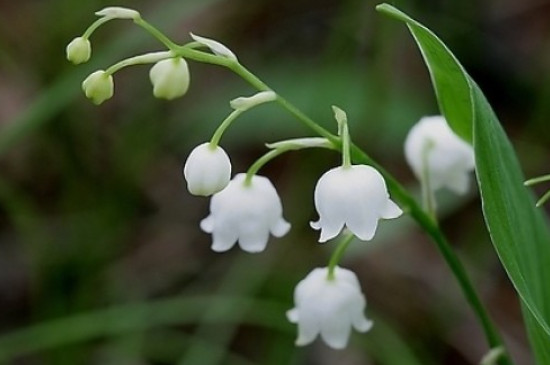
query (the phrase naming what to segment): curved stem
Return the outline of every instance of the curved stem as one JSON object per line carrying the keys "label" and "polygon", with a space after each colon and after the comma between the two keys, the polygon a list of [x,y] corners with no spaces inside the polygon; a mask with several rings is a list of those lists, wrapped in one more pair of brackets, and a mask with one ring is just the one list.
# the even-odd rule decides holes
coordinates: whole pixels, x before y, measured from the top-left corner
{"label": "curved stem", "polygon": [[158,51],[160,52],[155,52],[136,56],[125,59],[109,67],[106,71],[107,74],[113,74],[126,67],[141,64],[148,64],[155,63],[161,60],[173,57],[172,53],[169,51]]}
{"label": "curved stem", "polygon": [[244,182],[245,186],[249,186],[251,184],[252,178],[259,170],[262,167],[271,160],[289,150],[281,147],[280,149],[275,149],[268,152],[255,161],[249,168],[246,173],[246,176]]}
{"label": "curved stem", "polygon": [[170,50],[175,50],[179,48],[177,44],[173,42],[160,31],[155,27],[149,23],[145,19],[138,17],[133,21],[138,25],[145,29],[147,31],[163,44]]}
{"label": "curved stem", "polygon": [[243,111],[241,110],[234,110],[225,120],[220,124],[214,133],[210,141],[210,145],[215,148],[219,143],[220,140],[222,136],[225,131],[229,126]]}
{"label": "curved stem", "polygon": [[104,17],[101,17],[95,21],[87,28],[82,37],[86,39],[88,39],[92,34],[95,30],[105,23],[112,19]]}
{"label": "curved stem", "polygon": [[341,259],[344,253],[355,236],[351,233],[342,239],[338,246],[333,253],[329,261],[327,280],[334,280],[334,271],[336,267]]}

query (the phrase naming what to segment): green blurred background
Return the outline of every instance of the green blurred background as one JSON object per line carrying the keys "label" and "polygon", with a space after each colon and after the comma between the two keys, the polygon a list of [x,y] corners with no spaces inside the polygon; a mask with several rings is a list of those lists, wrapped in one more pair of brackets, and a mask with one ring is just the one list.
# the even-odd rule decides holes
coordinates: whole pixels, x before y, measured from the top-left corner
{"label": "green blurred background", "polygon": [[[356,271],[368,300],[367,314],[376,324],[368,334],[354,334],[346,351],[332,351],[319,341],[305,348],[294,347],[296,328],[286,321],[285,311],[292,307],[292,289],[312,268],[325,265],[334,243],[321,246],[307,222],[317,218],[313,205],[313,187],[322,173],[340,162],[337,153],[316,150],[289,153],[260,171],[274,182],[281,196],[286,217],[294,226],[283,239],[272,239],[265,252],[253,255],[235,249],[220,255],[209,250],[210,236],[199,230],[198,223],[208,212],[208,199],[190,196],[181,175],[182,164],[193,147],[209,139],[216,126],[230,111],[228,100],[254,91],[229,71],[191,62],[191,88],[186,96],[171,103],[153,98],[146,66],[128,68],[115,75],[115,96],[98,108],[85,99],[79,85],[88,73],[135,54],[161,49],[150,36],[127,21],[111,22],[92,35],[93,55],[90,63],[76,67],[65,61],[65,45],[95,20],[93,12],[111,4],[132,7],[179,43],[189,42],[188,31],[222,41],[238,55],[242,63],[322,125],[335,131],[330,104],[347,110],[353,139],[415,193],[419,188],[404,160],[402,145],[408,130],[421,116],[438,113],[427,70],[405,26],[374,12],[374,0],[206,0],[118,1],[21,0],[0,2],[0,361],[9,364],[193,364],[301,364],[384,365],[477,364],[487,349],[480,328],[435,247],[409,217],[383,223],[373,242],[354,242],[342,265]],[[488,97],[516,146],[527,177],[549,173],[550,67],[550,0],[400,1],[391,2],[432,28],[448,44]],[[489,310],[503,332],[517,364],[530,364],[531,358],[515,293],[496,258],[483,223],[479,200],[474,190],[465,198],[439,193],[441,224],[464,261]],[[225,135],[221,143],[231,156],[235,172],[243,171],[266,150],[263,143],[312,134],[275,105],[266,105],[244,114]]]}

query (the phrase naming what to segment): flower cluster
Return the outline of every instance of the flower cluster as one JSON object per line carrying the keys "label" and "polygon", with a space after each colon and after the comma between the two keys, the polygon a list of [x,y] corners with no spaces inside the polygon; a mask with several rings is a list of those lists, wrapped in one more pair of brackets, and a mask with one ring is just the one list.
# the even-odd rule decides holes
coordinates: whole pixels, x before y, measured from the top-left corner
{"label": "flower cluster", "polygon": [[[319,147],[340,150],[342,157],[341,165],[330,169],[319,178],[313,193],[313,201],[320,219],[310,223],[312,228],[320,231],[319,242],[324,243],[339,236],[345,227],[350,233],[334,252],[327,267],[315,269],[297,285],[294,294],[295,308],[288,311],[287,318],[298,325],[297,345],[308,345],[319,335],[331,348],[340,349],[347,345],[352,328],[364,333],[372,327],[372,322],[365,317],[366,301],[355,273],[337,266],[342,254],[354,237],[367,242],[374,238],[380,219],[395,219],[404,212],[390,197],[384,176],[373,166],[352,163],[350,138],[346,112],[333,106],[334,116],[338,125],[338,137],[327,132],[327,138],[301,138],[269,144],[270,151],[256,161],[246,172],[232,176],[231,160],[219,143],[224,131],[243,113],[265,103],[277,101],[284,105],[286,101],[262,84],[258,93],[247,97],[238,97],[230,102],[232,112],[222,121],[210,140],[195,147],[188,157],[182,169],[190,194],[211,198],[209,215],[200,222],[201,229],[212,236],[212,251],[225,252],[237,245],[246,252],[257,253],[265,250],[270,236],[281,237],[289,232],[291,224],[284,219],[282,202],[273,184],[268,178],[257,174],[258,170],[270,160],[287,151]],[[74,38],[66,48],[67,59],[75,64],[89,61],[92,51],[89,37],[101,24],[114,19],[130,19],[160,38],[169,50],[144,54],[126,59],[104,70],[95,71],[83,81],[82,88],[87,98],[99,105],[114,95],[113,74],[124,67],[140,64],[152,64],[149,75],[155,97],[170,100],[186,95],[190,85],[190,76],[187,58],[227,66],[240,67],[238,59],[230,49],[217,41],[191,34],[192,42],[183,46],[175,45],[144,20],[138,11],[119,7],[108,7],[96,13],[100,18],[81,36]],[[425,117],[412,129],[405,143],[406,158],[421,183],[433,190],[444,186],[458,193],[466,192],[469,181],[469,173],[474,167],[472,148],[455,135],[442,117]],[[198,48],[207,48],[210,52],[202,52]]]}

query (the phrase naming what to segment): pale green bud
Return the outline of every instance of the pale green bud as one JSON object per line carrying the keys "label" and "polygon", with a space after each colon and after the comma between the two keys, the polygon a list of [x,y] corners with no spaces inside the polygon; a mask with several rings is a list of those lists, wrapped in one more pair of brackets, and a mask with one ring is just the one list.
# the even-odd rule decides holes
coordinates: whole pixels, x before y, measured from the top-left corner
{"label": "pale green bud", "polygon": [[188,90],[190,82],[190,77],[187,63],[183,58],[179,57],[177,58],[165,59],[157,62],[150,70],[150,79],[153,86],[153,92],[155,97],[171,100],[184,95]]}
{"label": "pale green bud", "polygon": [[98,105],[102,103],[106,100],[112,97],[114,92],[114,84],[112,75],[108,74],[103,70],[98,70],[88,76],[82,83],[82,88],[87,98],[91,99],[94,104]]}
{"label": "pale green bud", "polygon": [[230,101],[230,105],[233,109],[245,111],[261,104],[276,100],[277,96],[275,92],[271,91],[263,91],[255,94],[255,95],[248,97],[239,97]]}
{"label": "pale green bud", "polygon": [[130,19],[135,20],[140,17],[140,13],[135,10],[123,7],[107,7],[95,13],[98,16],[113,19]]}
{"label": "pale green bud", "polygon": [[87,62],[90,58],[91,54],[91,46],[90,42],[87,38],[81,37],[76,37],[66,46],[66,56],[68,60],[74,64],[79,64]]}
{"label": "pale green bud", "polygon": [[216,55],[224,57],[232,60],[237,61],[236,55],[227,47],[221,43],[217,41],[204,37],[199,36],[192,33],[190,33],[191,38],[202,45],[207,47]]}

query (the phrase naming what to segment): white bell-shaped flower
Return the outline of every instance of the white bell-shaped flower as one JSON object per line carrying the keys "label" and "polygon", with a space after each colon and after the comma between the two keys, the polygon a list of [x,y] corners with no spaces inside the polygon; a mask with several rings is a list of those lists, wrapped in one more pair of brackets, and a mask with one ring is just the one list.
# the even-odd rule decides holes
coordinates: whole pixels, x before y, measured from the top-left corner
{"label": "white bell-shaped flower", "polygon": [[246,173],[239,173],[231,180],[226,188],[212,197],[210,207],[210,215],[201,221],[201,229],[208,233],[212,233],[213,238],[212,249],[217,252],[223,252],[231,249],[238,240],[239,247],[248,252],[260,252],[264,250],[267,244],[270,234],[280,238],[290,230],[290,224],[282,218],[282,205],[276,190],[270,181],[265,177],[254,175],[249,184],[245,184]]}
{"label": "white bell-shaped flower", "polygon": [[114,83],[112,75],[108,74],[103,70],[98,70],[89,75],[82,83],[82,88],[87,98],[91,99],[94,104],[98,105],[102,103],[106,100],[112,97],[114,92]]}
{"label": "white bell-shaped flower", "polygon": [[402,210],[390,199],[383,176],[374,168],[366,165],[353,165],[334,168],[322,175],[315,188],[314,197],[315,205],[320,217],[319,221],[310,223],[313,229],[321,230],[319,242],[324,242],[337,236],[345,225],[355,236],[362,240],[371,240],[375,233],[379,219],[386,219],[397,218],[402,214]]}
{"label": "white bell-shaped flower", "polygon": [[153,86],[153,92],[155,97],[171,100],[184,95],[188,90],[190,82],[190,76],[187,63],[182,57],[175,57],[158,61],[150,70],[150,79]]}
{"label": "white bell-shaped flower", "polygon": [[91,45],[90,41],[86,38],[82,37],[76,37],[66,46],[66,56],[68,60],[74,64],[79,64],[87,62],[91,56]]}
{"label": "white bell-shaped flower", "polygon": [[287,312],[287,317],[289,321],[298,325],[298,336],[295,343],[299,346],[304,346],[314,341],[319,333],[324,342],[332,348],[341,349],[347,345],[352,327],[361,332],[367,332],[372,326],[372,322],[365,317],[364,312],[366,305],[366,299],[362,293],[358,279],[352,271],[335,266],[333,278],[328,279],[328,268],[317,268],[308,274],[305,279],[299,282],[294,292],[295,307]]}
{"label": "white bell-shaped flower", "polygon": [[421,118],[419,122],[410,130],[405,142],[405,156],[407,161],[417,178],[422,181],[427,177],[428,181],[424,181],[432,191],[445,187],[458,194],[463,194],[468,191],[470,180],[470,173],[475,167],[474,153],[473,148],[454,133],[442,116],[430,116]]}
{"label": "white bell-shaped flower", "polygon": [[209,143],[204,143],[193,149],[186,161],[184,167],[184,176],[187,182],[187,186],[190,193],[194,195],[205,196],[209,196],[222,190],[228,185],[231,175],[231,163],[228,155],[220,146],[213,146]]}

